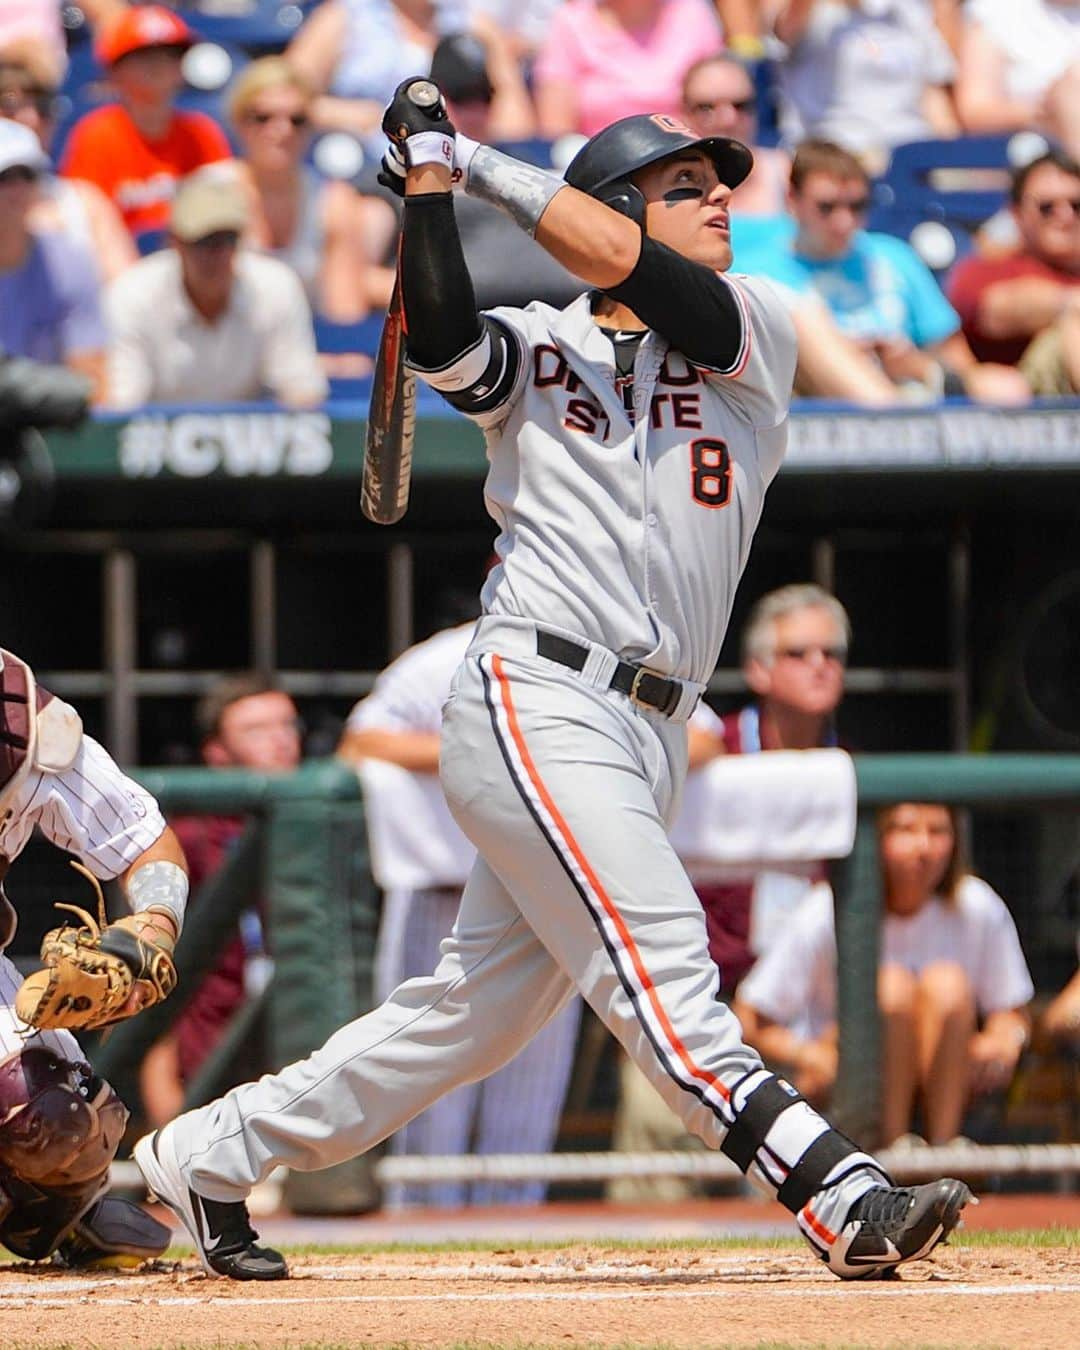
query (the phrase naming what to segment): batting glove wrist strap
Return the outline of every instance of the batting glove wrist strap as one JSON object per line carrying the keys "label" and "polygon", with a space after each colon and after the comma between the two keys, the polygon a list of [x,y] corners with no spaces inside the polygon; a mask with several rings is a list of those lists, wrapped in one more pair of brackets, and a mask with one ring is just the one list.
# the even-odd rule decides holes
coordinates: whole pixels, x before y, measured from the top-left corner
{"label": "batting glove wrist strap", "polygon": [[439,165],[451,171],[454,165],[454,135],[436,131],[426,131],[410,135],[404,142],[404,151],[408,167],[413,168],[428,164]]}

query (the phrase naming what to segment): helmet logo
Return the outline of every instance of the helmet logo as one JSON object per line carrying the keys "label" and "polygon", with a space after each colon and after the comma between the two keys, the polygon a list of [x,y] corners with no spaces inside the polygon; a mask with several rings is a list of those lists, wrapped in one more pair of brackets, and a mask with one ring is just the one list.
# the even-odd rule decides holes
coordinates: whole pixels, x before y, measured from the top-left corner
{"label": "helmet logo", "polygon": [[670,134],[694,137],[694,133],[687,125],[675,118],[665,114],[651,114],[649,120],[662,130]]}

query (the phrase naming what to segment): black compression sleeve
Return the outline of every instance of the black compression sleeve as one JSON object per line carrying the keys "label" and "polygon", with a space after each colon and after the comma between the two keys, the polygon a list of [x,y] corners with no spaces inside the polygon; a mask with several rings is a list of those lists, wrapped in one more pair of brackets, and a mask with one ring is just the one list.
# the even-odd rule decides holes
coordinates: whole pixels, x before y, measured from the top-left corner
{"label": "black compression sleeve", "polygon": [[645,236],[638,262],[629,277],[606,293],[629,308],[646,324],[667,339],[669,343],[691,361],[722,372],[730,370],[737,364],[744,340],[744,315],[731,285],[711,269],[681,256],[669,247]]}
{"label": "black compression sleeve", "polygon": [[459,237],[451,193],[434,193],[406,196],[400,262],[401,285],[407,330],[407,350],[410,361],[422,369],[438,369],[447,365],[478,342],[481,331],[473,287]]}

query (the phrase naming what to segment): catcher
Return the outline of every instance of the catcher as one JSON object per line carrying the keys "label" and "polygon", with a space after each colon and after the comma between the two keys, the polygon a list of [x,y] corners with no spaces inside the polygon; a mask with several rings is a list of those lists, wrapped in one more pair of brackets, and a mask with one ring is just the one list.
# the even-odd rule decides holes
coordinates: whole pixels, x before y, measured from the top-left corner
{"label": "catcher", "polygon": [[[151,796],[123,774],[105,750],[84,732],[76,710],[38,686],[27,663],[0,647],[0,1246],[33,1261],[55,1254],[69,1267],[128,1263],[161,1255],[171,1233],[135,1203],[102,1195],[129,1113],[108,1083],[92,1073],[72,1032],[120,1021],[166,996],[176,981],[171,955],[183,921],[188,882],[182,849]],[[15,965],[2,953],[16,932],[16,914],[3,889],[3,878],[36,827],[57,846],[76,855],[97,896],[96,916],[70,904],[59,907],[74,913],[43,939],[41,968],[21,982]],[[109,925],[106,920],[97,878],[119,878],[133,913]]]}

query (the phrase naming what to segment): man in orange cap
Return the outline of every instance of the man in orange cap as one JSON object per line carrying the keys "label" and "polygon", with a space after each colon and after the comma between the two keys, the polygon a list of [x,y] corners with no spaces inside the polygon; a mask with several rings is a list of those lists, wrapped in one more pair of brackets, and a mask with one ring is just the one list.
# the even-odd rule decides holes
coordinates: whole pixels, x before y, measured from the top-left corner
{"label": "man in orange cap", "polygon": [[230,158],[231,150],[222,129],[204,113],[175,110],[174,102],[183,84],[180,59],[197,38],[181,17],[163,6],[149,5],[123,9],[104,24],[95,47],[98,60],[107,70],[119,102],[88,112],[72,129],[60,171],[66,176],[94,181],[118,206],[130,231],[137,237],[166,229],[176,181],[209,162]]}

